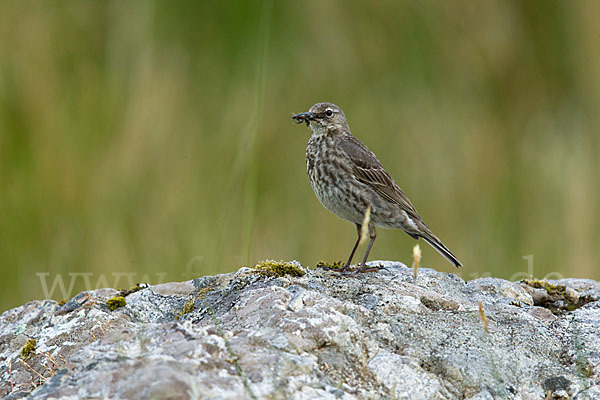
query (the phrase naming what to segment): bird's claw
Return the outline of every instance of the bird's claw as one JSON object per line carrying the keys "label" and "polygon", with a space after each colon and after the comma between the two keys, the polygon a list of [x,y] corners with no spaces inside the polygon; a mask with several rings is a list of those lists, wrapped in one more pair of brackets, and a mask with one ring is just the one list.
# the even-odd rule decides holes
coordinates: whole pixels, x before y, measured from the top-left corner
{"label": "bird's claw", "polygon": [[360,273],[372,272],[376,272],[382,269],[386,269],[386,267],[382,265],[372,266],[361,265],[361,266],[357,268],[353,268],[349,266],[347,266],[337,271],[335,268],[326,268],[337,272],[336,276],[340,277],[355,276]]}

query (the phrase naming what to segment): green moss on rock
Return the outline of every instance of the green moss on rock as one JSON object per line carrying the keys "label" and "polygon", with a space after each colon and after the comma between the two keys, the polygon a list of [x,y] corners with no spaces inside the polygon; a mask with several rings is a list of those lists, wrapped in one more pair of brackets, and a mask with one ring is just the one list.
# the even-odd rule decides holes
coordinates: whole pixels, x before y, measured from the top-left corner
{"label": "green moss on rock", "polygon": [[186,302],[184,306],[175,318],[177,321],[183,316],[194,311],[195,307],[195,302],[200,299],[204,299],[208,293],[215,290],[215,287],[208,286],[200,289]]}
{"label": "green moss on rock", "polygon": [[35,339],[29,338],[26,342],[22,348],[20,352],[20,354],[23,360],[25,360],[35,354],[37,344]]}
{"label": "green moss on rock", "polygon": [[183,316],[186,314],[191,313],[195,309],[194,305],[196,298],[194,297],[189,299],[179,313],[174,319],[178,320]]}
{"label": "green moss on rock", "polygon": [[320,260],[316,265],[317,268],[332,269],[340,269],[344,267],[344,263],[341,261],[335,261],[332,263],[327,262],[323,260]]}
{"label": "green moss on rock", "polygon": [[114,296],[106,301],[106,303],[110,310],[113,311],[118,308],[126,305],[126,301],[124,297],[122,296]]}
{"label": "green moss on rock", "polygon": [[146,288],[150,286],[146,283],[137,283],[137,284],[133,286],[128,289],[124,289],[120,290],[119,295],[120,296],[125,297],[130,294],[134,293],[138,291]]}
{"label": "green moss on rock", "polygon": [[563,285],[556,285],[552,284],[545,280],[530,279],[526,279],[522,281],[529,286],[535,288],[544,289],[550,294],[566,295],[566,287]]}
{"label": "green moss on rock", "polygon": [[574,290],[564,285],[555,285],[545,280],[529,279],[525,279],[520,282],[530,287],[537,289],[542,289],[546,291],[548,296],[535,301],[535,305],[549,309],[553,313],[557,315],[575,310],[594,300],[593,298],[586,296],[581,296]]}
{"label": "green moss on rock", "polygon": [[301,277],[306,273],[302,267],[295,263],[280,261],[268,260],[264,260],[255,265],[253,268],[256,272],[263,276],[272,277],[281,277],[286,275],[290,275],[296,277]]}

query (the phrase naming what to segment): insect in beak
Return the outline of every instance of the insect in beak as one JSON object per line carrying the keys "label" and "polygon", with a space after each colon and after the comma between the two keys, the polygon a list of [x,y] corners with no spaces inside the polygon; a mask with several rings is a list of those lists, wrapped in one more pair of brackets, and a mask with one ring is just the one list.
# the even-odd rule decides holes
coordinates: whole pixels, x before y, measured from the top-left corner
{"label": "insect in beak", "polygon": [[310,125],[310,121],[315,119],[315,114],[311,112],[306,112],[304,113],[296,114],[292,116],[292,120],[293,119],[297,122],[295,123],[300,123],[305,122],[308,127]]}

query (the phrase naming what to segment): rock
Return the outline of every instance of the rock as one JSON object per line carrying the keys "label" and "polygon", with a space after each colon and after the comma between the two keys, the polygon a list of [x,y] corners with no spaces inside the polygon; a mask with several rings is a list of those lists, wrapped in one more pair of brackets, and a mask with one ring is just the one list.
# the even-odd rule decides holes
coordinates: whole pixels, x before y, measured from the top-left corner
{"label": "rock", "polygon": [[[323,269],[305,270],[294,263],[294,276],[269,276],[247,268],[233,273],[147,287],[127,292],[105,289],[81,293],[62,306],[53,301],[34,301],[0,315],[0,396],[11,399],[29,397],[35,399],[57,398],[164,399],[199,398],[222,399],[363,399],[392,398],[401,399],[454,398],[485,399],[600,398],[600,285],[596,281],[569,279],[548,282],[528,281],[514,283],[490,277],[466,282],[456,275],[421,268],[416,283],[411,269],[395,262],[372,262],[386,266],[379,271],[345,278]],[[28,339],[36,339],[35,353],[23,361],[19,353]],[[107,299],[125,294],[126,304],[111,312],[106,304]],[[483,327],[480,302],[488,324],[488,334]]]}

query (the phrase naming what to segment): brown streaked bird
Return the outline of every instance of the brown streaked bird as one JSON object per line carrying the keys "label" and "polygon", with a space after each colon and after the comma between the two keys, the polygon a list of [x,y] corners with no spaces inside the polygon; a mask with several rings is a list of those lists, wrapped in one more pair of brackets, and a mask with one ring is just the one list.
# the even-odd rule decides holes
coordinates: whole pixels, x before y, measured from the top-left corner
{"label": "brown streaked bird", "polygon": [[298,123],[304,123],[311,128],[312,134],[306,149],[307,171],[312,188],[322,205],[339,217],[355,224],[358,232],[358,238],[342,271],[348,271],[361,237],[361,230],[367,208],[370,207],[370,219],[368,224],[369,242],[364,256],[359,268],[354,272],[363,272],[375,270],[364,266],[376,236],[376,227],[401,229],[415,239],[422,238],[457,268],[462,265],[449,249],[431,232],[406,195],[386,171],[373,152],[351,134],[344,112],[339,107],[331,103],[324,102],[313,105],[308,112],[291,116]]}

